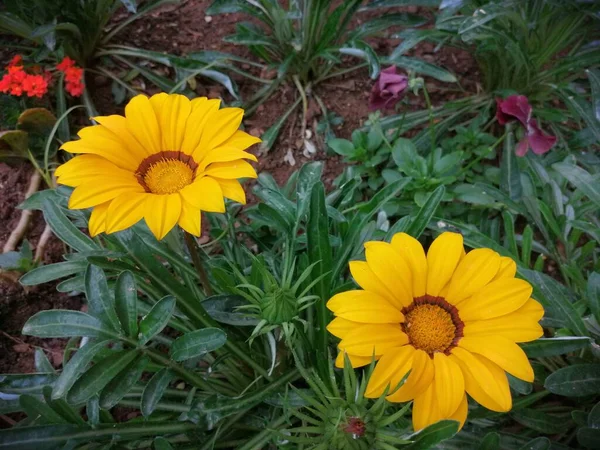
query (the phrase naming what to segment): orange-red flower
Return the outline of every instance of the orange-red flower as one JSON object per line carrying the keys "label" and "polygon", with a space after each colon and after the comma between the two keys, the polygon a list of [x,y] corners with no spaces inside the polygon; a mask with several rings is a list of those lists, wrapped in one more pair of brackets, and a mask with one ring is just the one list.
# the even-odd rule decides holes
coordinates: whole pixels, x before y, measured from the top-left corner
{"label": "orange-red flower", "polygon": [[60,72],[65,72],[70,68],[75,66],[75,62],[70,58],[67,56],[56,66],[57,70],[62,71]]}
{"label": "orange-red flower", "polygon": [[48,87],[48,83],[43,75],[27,75],[24,79],[22,83],[22,88],[29,97],[35,96],[40,98],[47,93]]}
{"label": "orange-red flower", "polygon": [[76,66],[74,61],[68,57],[66,57],[56,66],[57,69],[65,74],[65,90],[71,95],[75,97],[80,96],[83,92],[84,88],[83,77],[83,69]]}

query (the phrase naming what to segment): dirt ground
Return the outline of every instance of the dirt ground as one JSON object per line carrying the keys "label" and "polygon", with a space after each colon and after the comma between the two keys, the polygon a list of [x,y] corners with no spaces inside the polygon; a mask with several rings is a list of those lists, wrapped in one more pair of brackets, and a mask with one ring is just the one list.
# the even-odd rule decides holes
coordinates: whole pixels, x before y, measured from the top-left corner
{"label": "dirt ground", "polygon": [[[131,25],[117,39],[123,44],[181,55],[200,50],[217,50],[252,59],[246,48],[223,42],[222,38],[234,32],[235,24],[248,19],[235,13],[210,17],[204,14],[211,0],[185,0],[178,4],[165,6]],[[0,279],[0,373],[23,372],[34,371],[33,354],[35,346],[41,346],[57,368],[61,363],[61,350],[64,344],[61,340],[42,340],[20,336],[20,331],[25,321],[37,311],[56,308],[80,309],[83,299],[56,292],[54,283],[25,290],[20,285]],[[321,160],[325,162],[324,181],[328,186],[343,168],[340,158],[327,154],[324,143],[316,139],[317,151],[311,159],[303,155],[300,111],[299,107],[282,129],[279,140],[270,153],[259,158],[258,170],[270,172],[278,182],[284,182],[292,172],[309,160]],[[343,122],[335,131],[338,137],[349,137],[352,131],[363,124],[368,118],[368,96],[373,83],[365,69],[339,78],[329,80],[315,89],[315,93],[321,97],[327,108],[343,118]],[[14,208],[22,201],[32,169],[29,165],[10,167],[0,162],[0,247],[19,220],[20,210]],[[468,53],[446,48],[436,52],[432,44],[422,43],[409,54],[448,69],[458,76],[464,89],[472,93],[477,90],[478,73],[474,62]],[[244,123],[247,131],[259,136],[282,115],[297,98],[294,86],[284,86],[251,116],[246,118]],[[97,109],[102,114],[122,114],[123,106],[114,105],[109,81],[101,77],[87,77],[87,84]],[[434,106],[465,95],[455,86],[425,78]],[[199,79],[197,94],[223,98],[226,103],[233,100],[222,87]],[[369,40],[379,55],[388,55],[401,40],[389,38],[389,34]],[[34,247],[44,227],[43,217],[36,212],[26,236]],[[63,245],[54,237],[47,248],[44,257],[44,263],[61,261]],[[257,88],[258,83],[250,82],[243,78],[235,78],[243,98],[249,97]],[[309,106],[308,126],[313,127],[320,117],[321,112],[313,99]],[[403,107],[412,110],[425,108],[424,102],[409,95],[409,103]],[[397,10],[432,16],[429,11],[411,7]],[[291,152],[296,165],[290,165],[285,158]],[[364,21],[369,15],[358,15],[356,22]],[[156,92],[148,85],[147,93]]]}

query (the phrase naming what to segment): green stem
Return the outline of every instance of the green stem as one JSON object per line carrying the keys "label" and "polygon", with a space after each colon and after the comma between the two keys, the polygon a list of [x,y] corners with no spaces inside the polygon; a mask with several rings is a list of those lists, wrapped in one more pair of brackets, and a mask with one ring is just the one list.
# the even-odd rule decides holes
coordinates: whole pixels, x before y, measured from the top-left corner
{"label": "green stem", "polygon": [[322,76],[322,77],[317,79],[314,83],[315,85],[328,79],[340,76],[354,71],[362,68],[368,66],[368,63],[363,63],[349,68],[338,71],[331,74]]}
{"label": "green stem", "polygon": [[491,146],[489,147],[487,151],[479,156],[464,168],[461,171],[457,176],[459,179],[461,175],[466,172],[472,167],[479,162],[488,155],[504,140],[508,133],[508,131],[507,131]]}
{"label": "green stem", "polygon": [[428,108],[429,124],[429,130],[431,142],[431,156],[433,159],[433,154],[435,150],[435,125],[434,118],[433,109],[429,95],[424,81],[423,84],[423,90],[426,102]]}
{"label": "green stem", "polygon": [[204,269],[200,255],[198,249],[197,243],[195,239],[192,235],[187,232],[184,232],[184,238],[195,268],[196,268],[204,291],[207,296],[211,296],[213,293],[207,273]]}

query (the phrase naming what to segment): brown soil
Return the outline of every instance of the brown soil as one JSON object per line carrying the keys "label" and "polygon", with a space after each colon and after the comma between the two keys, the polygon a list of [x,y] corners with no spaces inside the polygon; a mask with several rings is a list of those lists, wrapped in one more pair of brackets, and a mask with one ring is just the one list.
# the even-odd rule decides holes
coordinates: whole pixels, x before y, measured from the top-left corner
{"label": "brown soil", "polygon": [[[234,32],[235,24],[248,18],[233,13],[211,17],[206,16],[205,11],[211,0],[185,0],[178,4],[167,5],[129,26],[118,38],[121,44],[181,55],[200,50],[217,50],[251,58],[245,47],[226,43],[221,39]],[[64,344],[59,340],[41,340],[20,336],[21,325],[38,310],[58,308],[80,309],[81,299],[67,296],[56,292],[53,283],[26,291],[18,284],[0,281],[0,347],[0,373],[33,371],[33,346],[38,345],[47,350],[55,366],[60,364],[60,350]],[[302,155],[303,141],[301,137],[301,108],[289,117],[281,132],[279,140],[270,153],[260,157],[259,171],[269,171],[280,184],[288,179],[289,175],[310,160],[325,161],[324,180],[328,186],[343,168],[341,159],[326,152],[325,145],[318,136],[312,138],[318,152],[311,158]],[[315,93],[321,97],[327,109],[344,118],[344,123],[334,131],[340,137],[349,137],[352,131],[362,125],[368,117],[367,103],[372,83],[365,69],[339,78],[329,80],[316,88]],[[2,245],[18,220],[20,210],[14,209],[23,199],[31,169],[27,164],[12,168],[0,163],[0,245]],[[458,75],[465,90],[475,93],[478,76],[473,60],[468,53],[446,48],[434,53],[433,45],[424,42],[409,54],[448,69]],[[297,91],[292,85],[282,87],[250,117],[245,120],[246,129],[252,134],[261,135],[282,115],[296,99]],[[123,107],[114,104],[109,80],[98,76],[87,80],[97,110],[102,114],[122,113]],[[454,86],[426,78],[434,106],[465,95]],[[197,94],[223,98],[224,102],[232,102],[232,97],[220,86],[198,79]],[[379,55],[388,55],[401,41],[384,36],[370,41]],[[44,256],[44,263],[60,261],[63,251],[61,243],[54,237]],[[27,237],[34,247],[44,227],[43,217],[36,212]],[[242,78],[235,78],[243,98],[249,98],[259,85]],[[307,125],[313,132],[321,113],[315,101],[310,100]],[[413,110],[425,108],[425,104],[419,99],[409,95],[407,108]],[[295,160],[295,166],[291,165],[283,159],[290,150]],[[140,83],[137,87],[148,93],[156,92],[154,88]],[[166,76],[170,75],[167,67],[151,66]],[[408,8],[408,12],[416,12],[431,15],[428,11]],[[358,24],[369,16],[359,15],[356,20]]]}

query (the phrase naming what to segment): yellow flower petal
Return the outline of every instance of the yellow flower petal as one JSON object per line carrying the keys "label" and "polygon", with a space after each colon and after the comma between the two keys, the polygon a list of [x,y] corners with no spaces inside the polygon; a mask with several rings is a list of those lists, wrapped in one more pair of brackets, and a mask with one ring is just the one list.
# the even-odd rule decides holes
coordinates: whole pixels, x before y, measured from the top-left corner
{"label": "yellow flower petal", "polygon": [[341,339],[343,339],[347,334],[351,332],[355,329],[364,325],[363,323],[351,321],[340,317],[336,317],[328,324],[327,329],[331,334]]}
{"label": "yellow flower petal", "polygon": [[435,390],[435,383],[431,383],[427,389],[422,394],[415,397],[413,405],[412,414],[413,427],[416,432],[432,424],[437,422],[443,418],[440,411]]}
{"label": "yellow flower petal", "polygon": [[210,164],[218,162],[228,162],[243,159],[249,159],[256,162],[257,160],[256,156],[234,147],[230,147],[220,146],[209,151],[199,163],[198,171],[201,172]]}
{"label": "yellow flower petal", "polygon": [[472,353],[460,347],[455,347],[452,351],[450,358],[454,360],[460,367],[464,376],[466,392],[477,402],[488,409],[498,412],[508,412],[512,407],[512,399],[507,377],[504,371],[496,364],[484,357],[480,355]]}
{"label": "yellow flower petal", "polygon": [[110,204],[110,201],[96,206],[92,210],[88,224],[89,233],[92,238],[99,234],[105,231],[106,227],[105,223],[107,210]]}
{"label": "yellow flower petal", "polygon": [[509,314],[486,320],[478,320],[466,322],[463,331],[465,336],[482,338],[483,340],[486,336],[495,335],[502,336],[514,342],[528,342],[537,339],[543,335],[543,329],[538,323],[544,313],[543,309],[539,303],[533,299],[529,299],[522,307]]}
{"label": "yellow flower petal", "polygon": [[412,293],[413,297],[420,297],[426,295],[427,281],[427,259],[423,248],[419,241],[405,233],[397,233],[392,237],[391,244],[396,250],[405,260],[410,268],[412,273]]}
{"label": "yellow flower petal", "polygon": [[181,206],[182,202],[181,197],[178,193],[173,194],[163,195],[148,194],[148,198],[146,201],[146,211],[144,217],[149,228],[159,241],[177,224],[181,214]]}
{"label": "yellow flower petal", "polygon": [[363,323],[399,323],[403,321],[404,317],[400,311],[383,298],[371,292],[359,290],[354,290],[341,293],[334,296],[327,302],[327,308],[334,312],[335,315],[350,320]]}
{"label": "yellow flower petal", "polygon": [[123,230],[132,226],[144,218],[145,210],[145,203],[149,194],[145,193],[127,193],[116,197],[109,208],[107,213],[106,226],[107,233],[113,233]]}
{"label": "yellow flower petal", "polygon": [[134,172],[138,167],[141,160],[133,153],[128,151],[124,143],[112,132],[100,125],[83,128],[78,134],[81,139],[64,143],[61,147],[61,149],[74,154],[94,154],[103,157],[122,169]]}
{"label": "yellow flower petal", "polygon": [[205,98],[195,99],[191,100],[192,109],[186,125],[186,130],[184,139],[182,145],[181,150],[185,153],[193,156],[195,160],[199,161],[209,149],[199,147],[200,141],[210,119],[215,112],[219,110],[220,100],[208,100]]}
{"label": "yellow flower petal", "polygon": [[497,273],[500,266],[501,260],[500,256],[495,252],[486,248],[471,250],[459,263],[450,281],[447,293],[445,299],[450,303],[456,305],[480,290],[492,280]]}
{"label": "yellow flower petal", "polygon": [[108,116],[102,116],[94,117],[94,120],[109,130],[120,138],[129,152],[133,153],[140,161],[151,155],[148,149],[142,146],[139,142],[129,130],[127,124],[127,120],[125,117],[118,115],[112,115]]}
{"label": "yellow flower petal", "polygon": [[217,178],[226,179],[253,178],[257,178],[256,170],[247,162],[243,160],[235,160],[237,161],[225,162],[217,162],[210,164],[204,172],[205,175]]}
{"label": "yellow flower petal", "polygon": [[125,176],[129,176],[131,172],[120,168],[108,160],[100,156],[93,154],[82,154],[71,159],[58,167],[55,171],[55,175],[59,184],[76,187],[91,179],[95,179],[99,177],[111,177],[115,174]]}
{"label": "yellow flower petal", "polygon": [[[222,144],[234,135],[241,123],[244,113],[243,109],[237,108],[223,108],[211,114],[209,122],[210,126],[207,126],[202,134],[198,148],[208,151]],[[196,158],[196,151],[193,156]]]}
{"label": "yellow flower petal", "polygon": [[363,324],[362,326],[353,330],[346,335],[338,345],[340,349],[357,356],[370,356],[374,354],[384,354],[394,348],[402,346],[408,343],[408,337],[402,331],[398,324]]}
{"label": "yellow flower petal", "polygon": [[441,290],[450,280],[464,252],[462,235],[456,233],[444,232],[434,240],[429,249],[427,255],[428,274],[427,275],[427,294],[434,296],[438,296]]}
{"label": "yellow flower petal", "polygon": [[433,362],[428,354],[421,350],[416,350],[413,356],[412,369],[405,383],[395,392],[385,398],[391,402],[405,402],[413,399],[425,391],[433,381],[434,377],[434,367]]}
{"label": "yellow flower petal", "polygon": [[434,363],[435,373],[434,377],[435,389],[440,412],[443,417],[449,417],[459,406],[464,396],[465,391],[464,378],[460,367],[445,354],[438,352],[434,354]]}
{"label": "yellow flower petal", "polygon": [[373,292],[389,301],[392,305],[396,303],[394,294],[390,292],[370,268],[367,262],[361,261],[350,261],[349,266],[351,274],[357,284],[366,291]]}
{"label": "yellow flower petal", "polygon": [[203,177],[196,180],[191,184],[182,189],[180,193],[184,201],[202,211],[223,213],[225,210],[225,206],[223,198],[223,193],[219,184],[216,180],[210,177]]}
{"label": "yellow flower petal", "polygon": [[518,345],[504,337],[500,336],[490,336],[483,339],[465,336],[459,340],[458,346],[471,352],[479,354],[487,358],[515,377],[531,383],[534,379],[534,373],[530,363],[522,349]]}
{"label": "yellow flower petal", "polygon": [[241,130],[238,130],[228,139],[220,146],[227,147],[234,147],[239,149],[244,150],[253,145],[262,142],[259,138],[251,135]]}
{"label": "yellow flower petal", "polygon": [[[369,357],[360,356],[348,354],[352,368],[356,368],[364,366],[371,364],[373,357],[369,356]],[[339,351],[335,361],[335,367],[343,369],[345,366],[345,360],[344,355],[347,354],[343,351]],[[375,361],[381,356],[375,355]]]}
{"label": "yellow flower petal", "polygon": [[126,176],[121,175],[108,178],[100,177],[95,179],[91,179],[76,188],[73,192],[69,200],[69,209],[83,209],[98,205],[114,199],[121,194],[126,193],[137,193],[145,192],[131,173]]}
{"label": "yellow flower petal", "polygon": [[372,398],[380,397],[388,387],[388,393],[394,392],[400,382],[412,367],[413,356],[415,352],[414,347],[406,345],[401,347],[387,351],[381,356],[372,373],[365,393],[365,397]]}
{"label": "yellow flower petal", "polygon": [[369,267],[381,282],[393,296],[393,304],[400,309],[409,305],[412,303],[412,273],[410,268],[400,254],[389,243],[383,242],[370,241],[365,243],[365,255]]}
{"label": "yellow flower petal", "polygon": [[232,179],[224,179],[214,178],[219,184],[221,188],[224,197],[237,202],[243,205],[246,204],[246,197],[245,192],[239,181]]}
{"label": "yellow flower petal", "polygon": [[181,149],[186,129],[186,125],[191,112],[191,102],[187,97],[177,94],[170,94],[166,99],[162,105],[162,110],[160,114],[156,114],[159,121],[162,137],[162,150],[169,151],[178,151]]}
{"label": "yellow flower petal", "polygon": [[503,278],[514,278],[516,274],[517,270],[517,266],[515,262],[512,258],[508,257],[501,257],[501,262],[499,270],[494,279],[495,280]]}
{"label": "yellow flower petal", "polygon": [[532,292],[532,288],[530,284],[524,280],[518,279],[502,278],[490,283],[471,297],[460,304],[458,308],[461,320],[466,321],[481,320],[488,319],[504,315],[512,312],[519,308],[529,299]]}
{"label": "yellow flower petal", "polygon": [[453,414],[448,417],[449,420],[454,420],[459,422],[459,432],[462,428],[466,420],[468,413],[468,403],[466,394],[463,394],[462,400],[457,409]]}
{"label": "yellow flower petal", "polygon": [[144,95],[137,95],[131,99],[125,108],[125,114],[127,121],[127,126],[132,135],[136,138],[138,142],[152,154],[160,152],[162,139],[158,121],[152,105],[149,99]]}
{"label": "yellow flower petal", "polygon": [[181,215],[178,222],[179,226],[186,231],[191,234],[195,236],[201,236],[201,213],[199,209],[193,206],[182,200],[182,204]]}

